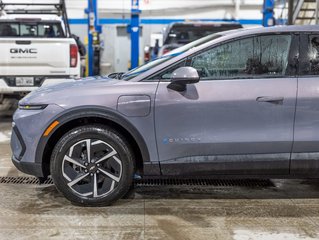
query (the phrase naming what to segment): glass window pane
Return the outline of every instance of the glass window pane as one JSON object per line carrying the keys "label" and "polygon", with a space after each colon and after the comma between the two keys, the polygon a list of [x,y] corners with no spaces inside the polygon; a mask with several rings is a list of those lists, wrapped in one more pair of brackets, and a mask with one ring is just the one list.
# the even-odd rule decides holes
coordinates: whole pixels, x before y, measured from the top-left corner
{"label": "glass window pane", "polygon": [[254,37],[238,40],[218,46],[194,57],[192,60],[191,66],[197,69],[198,72],[201,79],[218,79],[241,78],[262,77],[277,76],[281,76],[285,75],[288,63],[288,57],[291,40],[291,36],[287,35],[278,35],[274,36],[268,36]]}
{"label": "glass window pane", "polygon": [[288,59],[289,51],[291,43],[291,35],[279,35],[275,36],[271,35],[272,36],[263,36],[256,38],[258,51],[257,50],[258,58],[260,65],[260,75],[270,76],[274,75],[277,76],[281,76],[285,75],[288,64]]}
{"label": "glass window pane", "polygon": [[45,22],[36,23],[38,22],[32,23],[17,23],[4,22],[0,23],[0,36],[3,37],[13,37],[11,36],[20,37],[43,37],[47,38],[64,37],[64,34],[61,27],[60,23],[51,22],[43,23]]}
{"label": "glass window pane", "polygon": [[38,27],[38,35],[42,37],[61,37],[61,32],[59,30],[58,26],[55,24],[39,24]]}
{"label": "glass window pane", "polygon": [[175,65],[169,69],[163,72],[158,76],[152,79],[161,79],[165,80],[164,79],[168,80],[171,79],[171,76],[174,71],[179,68],[185,66],[185,61],[183,61]]}
{"label": "glass window pane", "polygon": [[19,24],[9,23],[1,23],[0,26],[0,36],[8,37],[17,36],[20,34],[19,31]]}
{"label": "glass window pane", "polygon": [[319,73],[319,36],[316,36],[312,35],[310,36],[309,37],[309,48],[307,56],[308,57],[307,62],[309,65],[309,71],[305,71],[304,74],[307,75],[318,75]]}
{"label": "glass window pane", "polygon": [[31,24],[20,24],[20,28],[21,36],[29,37],[36,36],[37,36],[37,25]]}

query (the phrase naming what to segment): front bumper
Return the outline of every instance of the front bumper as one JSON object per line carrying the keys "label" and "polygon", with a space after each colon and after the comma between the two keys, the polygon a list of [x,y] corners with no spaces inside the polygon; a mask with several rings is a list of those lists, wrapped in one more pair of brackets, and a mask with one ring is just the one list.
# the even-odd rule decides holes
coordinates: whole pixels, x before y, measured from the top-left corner
{"label": "front bumper", "polygon": [[62,107],[53,104],[48,106],[42,110],[22,110],[18,109],[15,113],[13,117],[13,121],[14,121],[11,139],[12,159],[14,165],[21,171],[27,174],[33,175],[39,177],[44,177],[43,165],[42,156],[37,156],[37,149],[41,138],[43,134],[46,129],[54,120],[56,116],[64,110]]}
{"label": "front bumper", "polygon": [[12,161],[15,167],[20,171],[24,173],[38,177],[44,177],[42,166],[42,164],[29,162],[24,162],[20,161],[13,156],[12,157]]}

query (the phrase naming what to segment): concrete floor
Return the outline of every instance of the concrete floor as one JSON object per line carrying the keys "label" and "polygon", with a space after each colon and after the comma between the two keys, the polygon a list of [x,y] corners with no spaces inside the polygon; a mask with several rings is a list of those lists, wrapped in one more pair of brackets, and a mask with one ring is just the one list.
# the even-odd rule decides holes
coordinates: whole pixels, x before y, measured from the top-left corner
{"label": "concrete floor", "polygon": [[[289,240],[302,239],[319,239],[319,180],[272,180],[276,187],[255,187],[167,186],[137,187],[127,198],[119,201],[111,207],[99,208],[85,208],[72,205],[52,186],[0,184],[0,239],[113,239],[223,239],[248,240],[252,239],[265,240],[285,239]],[[0,117],[0,176],[18,176],[23,175],[14,168],[10,160],[10,153],[9,142],[11,122],[10,118]]]}

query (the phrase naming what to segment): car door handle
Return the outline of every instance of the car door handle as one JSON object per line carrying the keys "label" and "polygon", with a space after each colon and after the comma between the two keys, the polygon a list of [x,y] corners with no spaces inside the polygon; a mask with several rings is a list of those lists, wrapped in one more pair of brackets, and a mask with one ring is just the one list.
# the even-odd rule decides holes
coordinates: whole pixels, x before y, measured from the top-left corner
{"label": "car door handle", "polygon": [[267,102],[275,104],[282,104],[284,99],[284,97],[274,97],[264,96],[260,96],[262,97],[257,97],[256,100],[258,102]]}

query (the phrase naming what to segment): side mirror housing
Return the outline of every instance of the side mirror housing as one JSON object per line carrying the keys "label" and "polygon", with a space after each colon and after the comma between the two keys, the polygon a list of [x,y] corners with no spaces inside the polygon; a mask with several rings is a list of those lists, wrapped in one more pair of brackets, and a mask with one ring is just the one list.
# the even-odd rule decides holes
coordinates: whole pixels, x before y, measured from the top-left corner
{"label": "side mirror housing", "polygon": [[173,72],[171,78],[171,82],[168,86],[168,88],[178,91],[184,91],[186,90],[186,86],[187,84],[191,84],[199,82],[199,78],[200,80],[198,73],[196,69],[192,67],[180,67]]}

